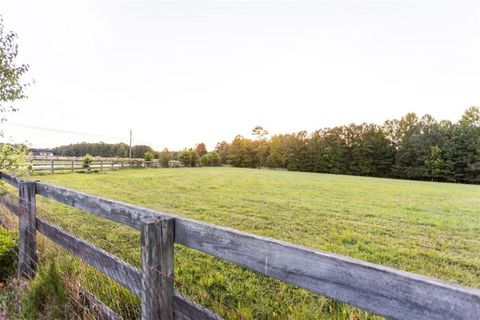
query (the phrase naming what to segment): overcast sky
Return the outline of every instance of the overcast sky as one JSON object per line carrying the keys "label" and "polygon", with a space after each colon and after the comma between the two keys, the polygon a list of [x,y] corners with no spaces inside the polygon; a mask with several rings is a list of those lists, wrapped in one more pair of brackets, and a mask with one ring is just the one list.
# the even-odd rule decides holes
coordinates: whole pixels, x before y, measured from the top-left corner
{"label": "overcast sky", "polygon": [[[467,107],[480,104],[480,2],[434,2],[233,2],[43,1],[2,0],[0,6],[6,28],[19,33],[19,60],[31,65],[27,78],[36,82],[28,91],[29,99],[17,104],[21,111],[9,117],[10,125],[4,125],[7,139],[28,142],[34,147],[47,147],[83,141],[128,142],[128,129],[133,128],[134,143],[178,149],[204,141],[210,149],[220,140],[230,140],[237,134],[248,136],[254,126],[261,125],[272,133],[284,133],[358,122],[382,123],[387,118],[400,117],[407,112],[429,113],[439,119],[457,120]],[[83,133],[77,135],[46,129]],[[22,127],[18,125],[45,128],[37,129]]]}

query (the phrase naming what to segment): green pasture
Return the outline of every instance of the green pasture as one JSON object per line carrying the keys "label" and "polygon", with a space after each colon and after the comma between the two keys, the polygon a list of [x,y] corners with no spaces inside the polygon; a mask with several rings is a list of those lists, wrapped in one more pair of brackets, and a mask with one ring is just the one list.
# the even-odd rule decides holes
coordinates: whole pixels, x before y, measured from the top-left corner
{"label": "green pasture", "polygon": [[[392,267],[472,287],[480,287],[480,186],[294,172],[221,167],[215,168],[133,169],[91,174],[76,173],[40,176],[40,181],[81,191],[248,232]],[[176,285],[179,291],[228,319],[319,319],[360,319],[375,318],[371,314],[333,301],[180,246],[176,246],[175,261]],[[139,233],[129,228],[38,197],[39,215],[135,265],[139,266]],[[85,287],[93,292],[114,309],[128,317],[137,315],[139,300],[87,267],[70,267],[69,272]],[[57,260],[76,261],[60,250],[55,249]]]}

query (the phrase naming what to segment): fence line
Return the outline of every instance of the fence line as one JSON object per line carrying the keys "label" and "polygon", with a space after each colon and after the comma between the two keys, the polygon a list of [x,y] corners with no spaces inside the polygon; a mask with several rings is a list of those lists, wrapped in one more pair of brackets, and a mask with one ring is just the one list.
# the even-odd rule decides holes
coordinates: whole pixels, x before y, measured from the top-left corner
{"label": "fence line", "polygon": [[[268,238],[258,236],[136,206],[38,182],[25,182],[2,172],[0,179],[20,189],[29,184],[35,184],[35,193],[89,213],[127,225],[141,231],[142,237],[142,269],[137,269],[114,256],[40,219],[36,218],[36,228],[43,234],[124,286],[142,298],[142,319],[177,319],[181,313],[184,319],[220,319],[216,315],[194,303],[173,290],[172,275],[168,274],[173,268],[173,242],[214,256],[268,276],[383,316],[395,319],[476,319],[480,313],[480,290],[467,288],[414,274],[354,259],[307,248]],[[16,205],[6,198],[0,201],[8,208],[16,209]],[[25,210],[17,210],[21,216]],[[25,197],[25,193],[20,193],[20,198]],[[92,254],[83,254],[89,250]]]}
{"label": "fence line", "polygon": [[73,157],[28,157],[28,164],[32,172],[48,172],[52,173],[59,172],[94,171],[103,171],[127,168],[155,168],[163,166],[158,160],[147,161],[143,159],[139,158],[132,159],[128,158],[100,158],[96,157],[92,159],[90,163],[85,164],[83,158]]}

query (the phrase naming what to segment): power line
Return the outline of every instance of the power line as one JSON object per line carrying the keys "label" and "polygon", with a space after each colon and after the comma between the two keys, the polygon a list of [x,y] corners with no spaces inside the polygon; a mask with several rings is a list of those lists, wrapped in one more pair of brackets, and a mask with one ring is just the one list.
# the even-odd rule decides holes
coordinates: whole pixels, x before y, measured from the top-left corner
{"label": "power line", "polygon": [[110,136],[103,136],[89,133],[72,131],[68,130],[52,128],[48,128],[44,127],[29,125],[22,124],[11,122],[7,121],[9,122],[5,122],[5,124],[10,125],[17,127],[30,128],[28,129],[40,130],[44,131],[62,133],[76,135],[93,137],[103,139],[109,139],[122,140],[121,138]]}
{"label": "power line", "polygon": [[[128,139],[122,138],[88,133],[55,128],[50,128],[39,126],[17,123],[8,121],[4,124],[9,125],[16,127],[28,128],[30,129],[43,131],[60,133],[80,136],[97,138],[103,140],[107,139],[109,140],[124,141]],[[146,141],[137,140],[137,143],[143,144],[151,146],[157,145]],[[130,131],[130,146],[133,142],[133,137]]]}

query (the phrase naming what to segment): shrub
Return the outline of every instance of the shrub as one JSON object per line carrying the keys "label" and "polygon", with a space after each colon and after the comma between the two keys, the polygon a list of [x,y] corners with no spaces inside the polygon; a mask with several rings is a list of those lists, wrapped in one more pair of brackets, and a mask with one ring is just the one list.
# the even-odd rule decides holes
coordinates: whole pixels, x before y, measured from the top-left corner
{"label": "shrub", "polygon": [[192,167],[196,167],[199,161],[199,158],[196,152],[191,148],[189,149],[185,149],[180,153],[178,157],[184,166]]}
{"label": "shrub", "polygon": [[152,152],[146,152],[144,156],[144,160],[150,162],[148,161],[152,161],[154,158],[154,156]]}
{"label": "shrub", "polygon": [[90,166],[93,160],[93,158],[90,154],[86,154],[83,158],[83,163],[82,167],[87,170],[90,171]]}
{"label": "shrub", "polygon": [[211,152],[204,155],[200,158],[200,164],[203,166],[219,166],[220,164],[220,155],[217,153],[219,152],[213,151],[215,152]]}
{"label": "shrub", "polygon": [[16,234],[4,228],[0,228],[0,281],[4,281],[8,279],[10,275],[12,275],[15,270],[17,257],[17,241]]}

